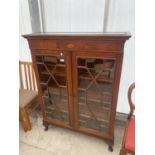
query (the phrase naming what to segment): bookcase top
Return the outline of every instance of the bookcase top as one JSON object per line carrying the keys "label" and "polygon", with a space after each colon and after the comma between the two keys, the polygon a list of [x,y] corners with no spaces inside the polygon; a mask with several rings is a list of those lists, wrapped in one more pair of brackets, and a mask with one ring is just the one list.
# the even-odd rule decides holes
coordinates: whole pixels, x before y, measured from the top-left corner
{"label": "bookcase top", "polygon": [[80,33],[71,32],[67,33],[61,32],[63,33],[59,32],[54,32],[56,33],[34,33],[30,34],[22,35],[24,38],[33,39],[56,39],[54,38],[60,39],[69,38],[67,39],[73,38],[71,39],[86,38],[90,39],[88,38],[104,39],[111,39],[109,40],[117,39],[126,40],[130,38],[131,36],[132,35],[128,32],[108,32],[104,33],[100,32],[82,33],[78,32]]}

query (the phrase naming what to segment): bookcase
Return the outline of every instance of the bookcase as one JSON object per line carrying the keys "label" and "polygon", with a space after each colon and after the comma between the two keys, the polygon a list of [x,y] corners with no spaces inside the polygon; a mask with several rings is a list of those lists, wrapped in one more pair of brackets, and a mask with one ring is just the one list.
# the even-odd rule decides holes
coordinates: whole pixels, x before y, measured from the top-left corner
{"label": "bookcase", "polygon": [[104,138],[109,146],[109,150],[112,151],[114,143],[114,131],[115,121],[117,102],[123,57],[123,54],[125,41],[131,37],[129,33],[35,33],[33,34],[23,35],[28,41],[31,52],[34,67],[37,79],[37,83],[39,91],[39,95],[43,117],[43,122],[46,131],[48,129],[48,125],[52,124],[64,127],[96,136]]}

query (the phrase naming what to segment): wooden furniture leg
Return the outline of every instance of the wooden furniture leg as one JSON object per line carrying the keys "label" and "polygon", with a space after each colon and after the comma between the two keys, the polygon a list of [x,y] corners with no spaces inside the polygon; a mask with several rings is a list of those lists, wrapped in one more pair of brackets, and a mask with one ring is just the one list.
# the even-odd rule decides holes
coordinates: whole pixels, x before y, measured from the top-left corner
{"label": "wooden furniture leg", "polygon": [[108,150],[111,152],[113,152],[114,140],[105,140],[105,141],[108,145]]}
{"label": "wooden furniture leg", "polygon": [[126,155],[126,151],[123,149],[122,148],[119,155]]}
{"label": "wooden furniture leg", "polygon": [[27,131],[27,127],[25,125],[22,114],[20,108],[19,111],[19,120],[21,125],[25,132]]}
{"label": "wooden furniture leg", "polygon": [[48,123],[45,121],[43,121],[43,125],[45,126],[44,131],[48,131]]}
{"label": "wooden furniture leg", "polygon": [[28,130],[31,130],[31,126],[28,113],[26,107],[24,108],[22,108],[22,110],[25,120],[26,125]]}

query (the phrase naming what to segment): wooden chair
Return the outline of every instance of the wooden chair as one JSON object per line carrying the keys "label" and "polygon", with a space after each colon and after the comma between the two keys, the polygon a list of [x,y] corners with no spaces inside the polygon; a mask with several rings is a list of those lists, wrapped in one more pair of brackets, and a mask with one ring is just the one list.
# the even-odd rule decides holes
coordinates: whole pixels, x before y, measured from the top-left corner
{"label": "wooden chair", "polygon": [[135,109],[135,106],[133,102],[132,101],[132,92],[135,87],[135,83],[134,83],[130,85],[128,92],[128,99],[130,107],[130,112],[128,116],[128,120],[126,126],[124,137],[122,145],[122,149],[120,151],[120,155],[126,155],[128,153],[135,154],[135,115],[134,117],[133,113]]}
{"label": "wooden chair", "polygon": [[29,115],[27,109],[31,106],[32,102],[38,95],[37,87],[36,84],[36,80],[34,70],[31,62],[29,62],[19,61],[19,71],[20,81],[19,98],[19,119],[20,123],[26,133],[27,130],[31,130],[31,126],[29,118]]}

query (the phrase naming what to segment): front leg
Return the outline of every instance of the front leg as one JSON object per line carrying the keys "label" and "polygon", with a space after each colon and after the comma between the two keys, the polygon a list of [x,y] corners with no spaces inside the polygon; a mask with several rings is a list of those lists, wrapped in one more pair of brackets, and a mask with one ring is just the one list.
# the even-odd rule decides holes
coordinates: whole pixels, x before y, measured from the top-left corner
{"label": "front leg", "polygon": [[108,150],[111,152],[113,152],[114,140],[106,140],[106,142],[108,145]]}
{"label": "front leg", "polygon": [[112,152],[113,152],[113,145],[109,145],[108,148],[109,151]]}
{"label": "front leg", "polygon": [[43,120],[43,125],[45,126],[44,131],[47,131],[48,129],[48,122]]}

